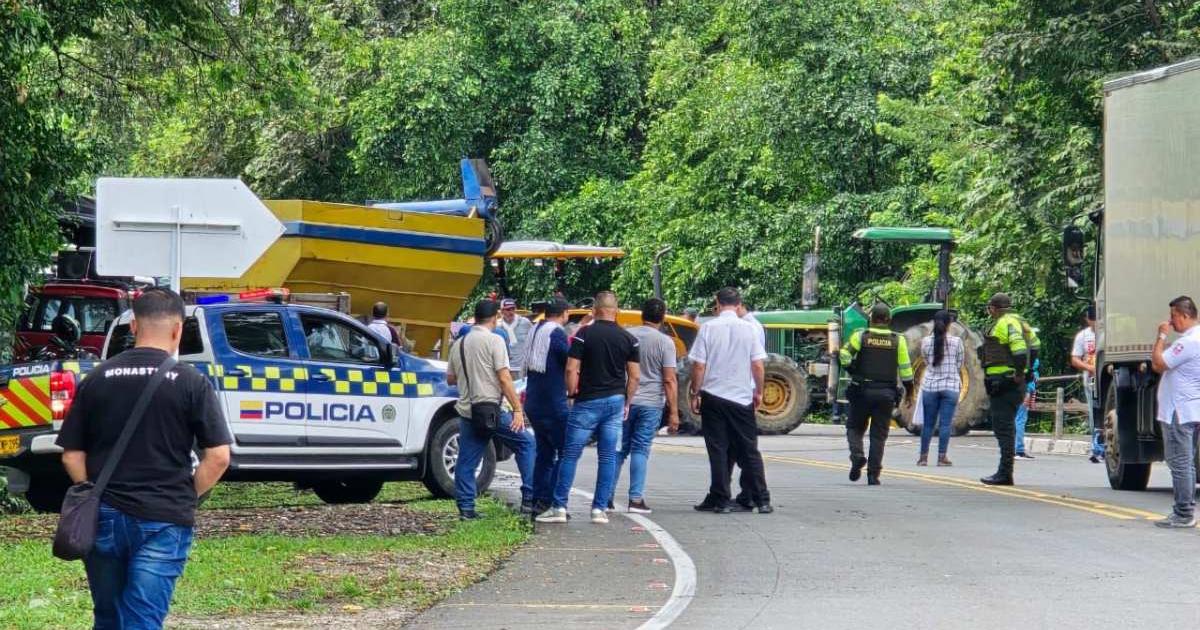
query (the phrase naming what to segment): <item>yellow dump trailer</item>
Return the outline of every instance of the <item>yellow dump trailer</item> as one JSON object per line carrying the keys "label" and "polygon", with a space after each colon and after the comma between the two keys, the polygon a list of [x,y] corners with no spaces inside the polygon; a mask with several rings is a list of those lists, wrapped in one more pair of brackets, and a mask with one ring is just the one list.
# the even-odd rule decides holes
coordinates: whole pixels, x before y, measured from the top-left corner
{"label": "yellow dump trailer", "polygon": [[437,341],[449,335],[449,325],[481,277],[486,249],[484,220],[478,217],[400,210],[367,206],[296,200],[268,200],[264,202],[285,226],[285,234],[240,278],[184,278],[183,288],[190,291],[238,291],[250,288],[285,287],[297,293],[348,292],[351,296],[351,313],[369,315],[374,302],[388,302],[393,323],[404,323],[407,337],[416,343],[415,353],[428,356]]}

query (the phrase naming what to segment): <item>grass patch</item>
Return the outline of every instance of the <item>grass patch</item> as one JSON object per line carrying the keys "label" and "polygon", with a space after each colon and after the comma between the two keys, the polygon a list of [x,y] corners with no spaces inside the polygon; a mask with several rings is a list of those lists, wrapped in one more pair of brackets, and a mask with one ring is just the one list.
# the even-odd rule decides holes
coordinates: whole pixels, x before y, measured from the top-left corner
{"label": "grass patch", "polygon": [[[442,518],[448,525],[437,534],[392,536],[369,535],[305,537],[253,534],[216,538],[197,537],[186,572],[178,584],[172,608],[173,616],[187,618],[227,617],[272,611],[321,611],[347,605],[369,608],[390,605],[418,610],[483,577],[530,535],[528,524],[498,502],[486,497],[478,503],[485,520],[463,523],[448,517],[456,513],[453,501],[433,499],[419,483],[389,483],[377,501],[404,502],[404,507]],[[62,562],[51,557],[48,538],[0,544],[0,628],[87,628],[91,621],[91,604],[82,564]],[[217,488],[204,510],[318,506],[321,502],[309,493],[296,493],[289,484],[230,483]],[[13,517],[0,517],[0,532],[4,531]],[[19,518],[55,519],[52,515]]]}

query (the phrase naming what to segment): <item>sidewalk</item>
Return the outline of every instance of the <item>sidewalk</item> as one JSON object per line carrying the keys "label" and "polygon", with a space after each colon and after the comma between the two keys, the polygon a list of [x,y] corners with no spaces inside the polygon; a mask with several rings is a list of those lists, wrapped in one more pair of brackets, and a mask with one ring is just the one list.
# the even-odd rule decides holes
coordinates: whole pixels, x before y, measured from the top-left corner
{"label": "sidewalk", "polygon": [[[552,621],[556,627],[636,628],[647,622],[666,604],[672,592],[675,573],[671,560],[649,531],[621,513],[613,512],[607,525],[593,525],[586,516],[589,501],[576,493],[570,500],[574,519],[565,525],[535,524],[535,537],[487,579],[456,594],[417,617],[407,626],[417,628],[517,628]],[[519,490],[515,476],[497,475],[490,492],[512,503],[519,503]]]}

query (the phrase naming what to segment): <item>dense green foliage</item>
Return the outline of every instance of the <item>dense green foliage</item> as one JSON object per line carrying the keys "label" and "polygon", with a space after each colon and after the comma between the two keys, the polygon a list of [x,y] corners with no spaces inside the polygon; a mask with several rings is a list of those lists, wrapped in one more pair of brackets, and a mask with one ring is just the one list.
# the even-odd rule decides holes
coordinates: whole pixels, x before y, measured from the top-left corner
{"label": "dense green foliage", "polygon": [[[459,156],[487,157],[501,189],[508,235],[625,245],[631,254],[620,266],[576,269],[574,297],[611,283],[629,303],[649,294],[652,255],[665,244],[675,248],[664,260],[665,295],[673,308],[702,304],[718,286],[736,283],[759,309],[793,307],[799,300],[801,263],[820,226],[825,304],[877,296],[900,303],[922,299],[936,275],[932,251],[891,247],[865,251],[848,236],[861,225],[941,225],[956,228],[963,239],[954,263],[958,305],[975,319],[988,293],[1005,289],[1042,329],[1051,362],[1060,363],[1080,305],[1064,291],[1056,252],[1060,226],[1099,201],[1100,83],[1104,77],[1186,58],[1200,48],[1200,2],[1193,0],[825,0],[819,3],[775,0],[225,0],[59,3],[10,1],[0,12],[0,148],[0,209],[8,238],[0,255],[0,298],[10,306],[50,248],[46,202],[50,193],[83,185],[95,174],[241,176],[261,195],[343,200],[435,197],[455,193]],[[545,270],[526,269],[514,284],[522,298],[540,297],[549,287]]]}

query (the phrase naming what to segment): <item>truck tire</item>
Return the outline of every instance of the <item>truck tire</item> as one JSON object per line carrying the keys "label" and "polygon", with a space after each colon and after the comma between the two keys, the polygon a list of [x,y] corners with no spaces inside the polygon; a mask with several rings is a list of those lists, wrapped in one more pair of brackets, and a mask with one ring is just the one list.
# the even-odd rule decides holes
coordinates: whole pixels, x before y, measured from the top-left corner
{"label": "truck tire", "polygon": [[1103,432],[1105,444],[1105,465],[1110,487],[1115,490],[1144,491],[1148,486],[1151,473],[1152,463],[1127,463],[1122,461],[1116,424],[1117,412],[1116,387],[1110,386],[1105,396]]}
{"label": "truck tire", "polygon": [[312,486],[314,493],[326,503],[331,505],[369,503],[378,495],[382,488],[384,481],[376,479],[344,479],[340,480],[320,482]]}
{"label": "truck tire", "polygon": [[30,485],[25,494],[25,499],[35,511],[42,513],[57,513],[61,511],[63,501],[69,485],[66,481],[57,479],[49,479],[37,477],[31,477]]}
{"label": "truck tire", "polygon": [[680,432],[700,434],[702,427],[702,421],[699,415],[692,413],[689,397],[689,389],[691,370],[689,362],[685,358],[678,361],[677,370],[677,402],[679,406]]}
{"label": "truck tire", "polygon": [[[963,384],[952,425],[954,437],[965,435],[972,427],[980,425],[988,409],[988,401],[984,383],[984,372],[975,350],[982,341],[976,332],[956,322],[951,327],[948,333],[962,340],[964,348],[964,362],[960,374]],[[914,392],[918,391],[926,368],[920,349],[922,339],[932,333],[932,322],[927,322],[910,327],[904,332],[914,373]],[[920,434],[920,429],[912,425],[912,414],[915,407],[915,400],[910,400],[899,407],[899,417],[903,426],[912,434]]]}
{"label": "truck tire", "polygon": [[[427,462],[426,471],[422,481],[431,494],[439,498],[455,498],[454,472],[459,452],[459,424],[457,419],[449,419],[438,425],[434,431],[427,450]],[[495,474],[496,464],[496,454],[494,444],[489,440],[479,467],[476,473],[476,494],[481,494],[489,488]]]}
{"label": "truck tire", "polygon": [[777,354],[769,354],[764,364],[764,389],[762,403],[755,414],[759,435],[784,435],[789,433],[800,425],[806,417],[810,401],[806,375],[796,362],[787,357]]}
{"label": "truck tire", "polygon": [[493,216],[492,218],[484,220],[485,226],[485,231],[484,235],[485,243],[485,256],[489,257],[497,251],[504,240],[504,228],[498,217]]}

